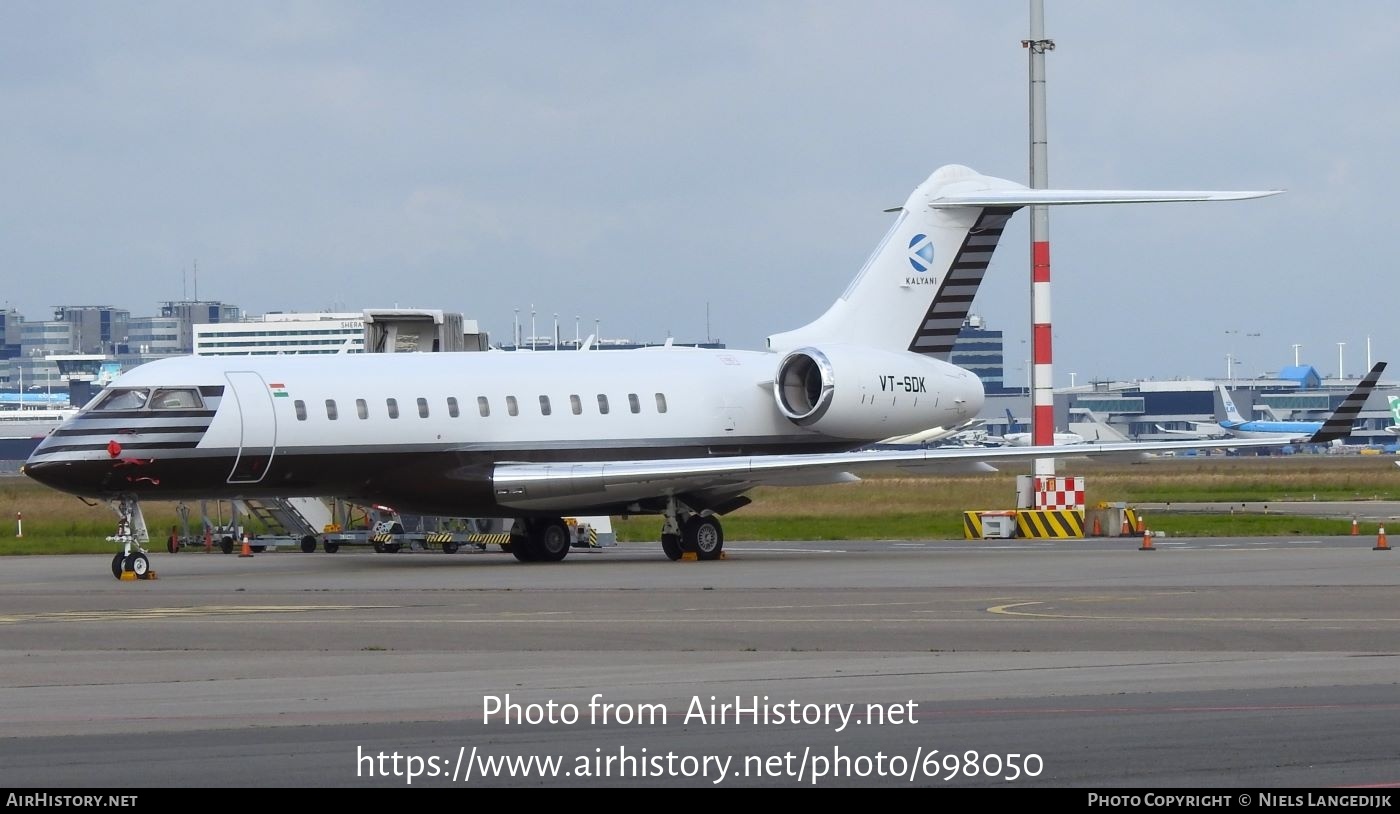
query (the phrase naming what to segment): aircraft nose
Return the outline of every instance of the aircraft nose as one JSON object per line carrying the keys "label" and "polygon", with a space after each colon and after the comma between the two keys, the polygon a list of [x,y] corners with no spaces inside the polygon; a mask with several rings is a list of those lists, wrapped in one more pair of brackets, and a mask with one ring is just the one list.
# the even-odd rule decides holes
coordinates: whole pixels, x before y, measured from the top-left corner
{"label": "aircraft nose", "polygon": [[21,467],[21,473],[50,488],[76,495],[95,496],[100,492],[100,485],[103,474],[99,474],[77,462],[63,461],[45,461],[37,462],[29,461]]}

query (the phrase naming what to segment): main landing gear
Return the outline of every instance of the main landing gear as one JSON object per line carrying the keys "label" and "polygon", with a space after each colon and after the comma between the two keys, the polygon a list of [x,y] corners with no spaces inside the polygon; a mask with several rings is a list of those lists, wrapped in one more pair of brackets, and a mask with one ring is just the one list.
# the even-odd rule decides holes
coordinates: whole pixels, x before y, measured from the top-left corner
{"label": "main landing gear", "polygon": [[704,560],[723,559],[723,529],[718,517],[695,512],[676,498],[670,497],[666,508],[661,537],[662,550],[673,561],[684,559],[687,554],[693,554],[695,559]]}
{"label": "main landing gear", "polygon": [[532,518],[530,519],[517,519],[512,527],[509,548],[511,554],[520,562],[557,562],[563,560],[568,554],[572,544],[572,535],[563,518]]}
{"label": "main landing gear", "polygon": [[121,544],[123,549],[114,556],[111,564],[113,576],[119,580],[156,579],[156,574],[151,569],[148,553],[144,546],[149,542],[149,535],[138,500],[134,497],[127,496],[111,502],[119,518],[115,535],[107,537],[107,541]]}

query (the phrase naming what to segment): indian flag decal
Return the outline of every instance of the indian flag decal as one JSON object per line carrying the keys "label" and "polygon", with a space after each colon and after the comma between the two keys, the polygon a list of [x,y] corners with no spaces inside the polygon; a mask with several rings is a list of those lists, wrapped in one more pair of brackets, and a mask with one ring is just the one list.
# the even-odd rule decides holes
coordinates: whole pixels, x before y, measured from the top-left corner
{"label": "indian flag decal", "polygon": [[284,384],[280,383],[272,383],[268,385],[272,392],[273,397],[288,397],[288,393]]}

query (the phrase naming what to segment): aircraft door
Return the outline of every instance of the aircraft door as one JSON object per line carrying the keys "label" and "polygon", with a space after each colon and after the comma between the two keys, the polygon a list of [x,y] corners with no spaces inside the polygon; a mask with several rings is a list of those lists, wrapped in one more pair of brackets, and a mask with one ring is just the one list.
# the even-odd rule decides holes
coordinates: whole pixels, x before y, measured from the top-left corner
{"label": "aircraft door", "polygon": [[225,373],[238,407],[241,424],[241,441],[239,453],[228,478],[229,483],[258,483],[264,478],[275,454],[276,440],[276,421],[272,391],[259,373],[247,371]]}

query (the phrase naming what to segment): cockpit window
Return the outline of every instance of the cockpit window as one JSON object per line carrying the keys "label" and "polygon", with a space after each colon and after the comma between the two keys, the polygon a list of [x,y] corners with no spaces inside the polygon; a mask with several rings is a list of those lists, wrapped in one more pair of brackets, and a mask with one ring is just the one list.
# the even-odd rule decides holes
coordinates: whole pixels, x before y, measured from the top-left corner
{"label": "cockpit window", "polygon": [[109,391],[93,409],[97,411],[115,411],[143,409],[146,405],[150,390],[133,388],[116,388]]}
{"label": "cockpit window", "polygon": [[190,409],[198,409],[202,408],[202,402],[197,388],[180,388],[178,389],[158,389],[153,392],[150,401],[151,408],[157,410]]}

